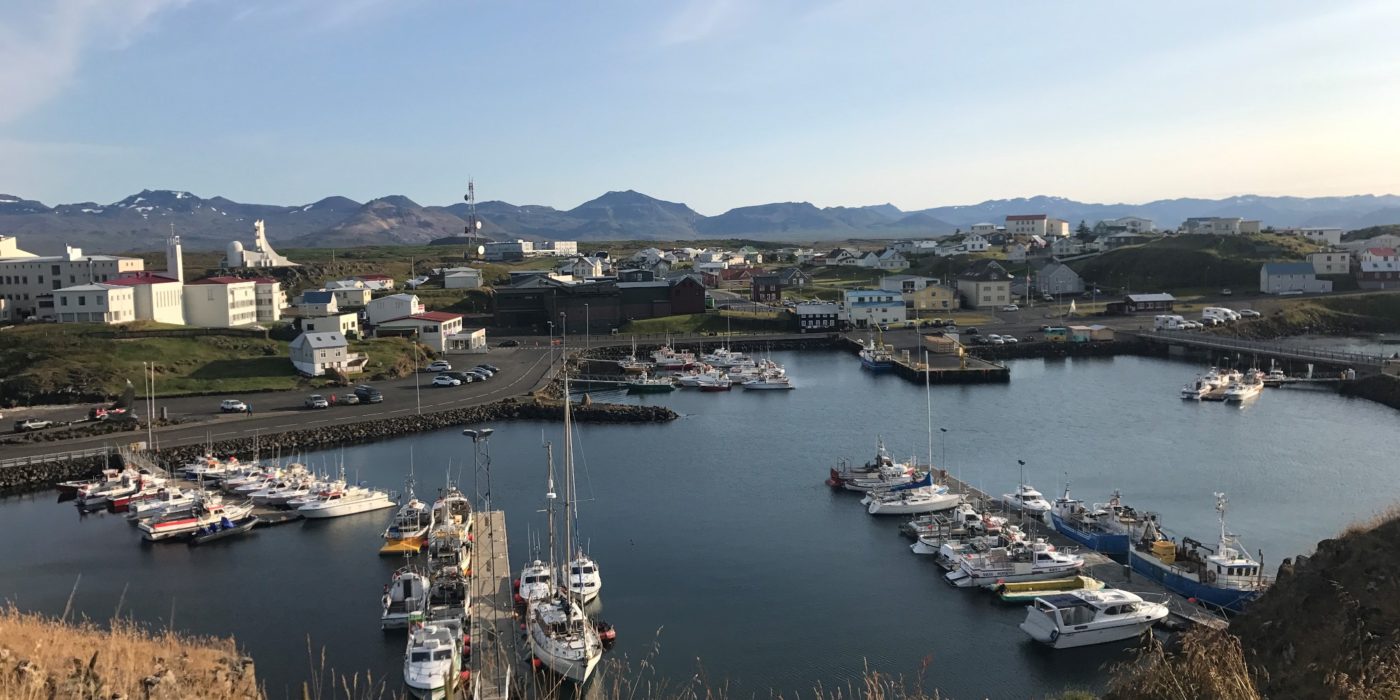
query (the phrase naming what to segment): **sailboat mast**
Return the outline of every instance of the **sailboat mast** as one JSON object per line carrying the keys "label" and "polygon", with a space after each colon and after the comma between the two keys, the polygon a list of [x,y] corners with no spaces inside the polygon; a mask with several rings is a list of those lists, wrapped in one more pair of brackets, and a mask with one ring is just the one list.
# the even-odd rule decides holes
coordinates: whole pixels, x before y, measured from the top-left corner
{"label": "sailboat mast", "polygon": [[556,571],[555,504],[556,496],[554,480],[554,473],[552,443],[546,443],[547,461],[547,487],[546,502],[547,524],[547,542],[550,570],[552,572]]}

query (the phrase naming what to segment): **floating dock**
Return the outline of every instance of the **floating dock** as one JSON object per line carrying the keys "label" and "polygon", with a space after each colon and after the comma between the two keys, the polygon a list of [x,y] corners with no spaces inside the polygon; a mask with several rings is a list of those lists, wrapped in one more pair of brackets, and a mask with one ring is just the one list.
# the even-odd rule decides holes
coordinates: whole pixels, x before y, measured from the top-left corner
{"label": "floating dock", "polygon": [[470,697],[474,700],[506,700],[510,696],[513,668],[519,658],[517,624],[514,615],[514,601],[504,512],[500,510],[474,513],[472,525],[473,541],[470,584],[471,688]]}

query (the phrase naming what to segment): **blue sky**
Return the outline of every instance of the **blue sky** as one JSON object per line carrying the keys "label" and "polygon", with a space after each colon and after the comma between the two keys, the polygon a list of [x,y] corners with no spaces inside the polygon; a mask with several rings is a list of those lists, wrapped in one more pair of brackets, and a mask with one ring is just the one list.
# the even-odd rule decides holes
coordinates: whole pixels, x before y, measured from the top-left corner
{"label": "blue sky", "polygon": [[337,193],[359,199],[402,193],[428,205],[458,202],[469,174],[477,179],[479,197],[568,208],[607,190],[629,188],[688,204],[705,214],[768,201],[810,201],[821,206],[891,202],[905,209],[1041,194],[1104,202],[1241,194],[1321,195],[1400,192],[1400,138],[1394,125],[1400,109],[1400,2],[880,2],[876,0],[550,3],[512,0],[0,0],[0,191],[48,202],[111,201],[143,188],[181,189],[243,201],[296,204]]}

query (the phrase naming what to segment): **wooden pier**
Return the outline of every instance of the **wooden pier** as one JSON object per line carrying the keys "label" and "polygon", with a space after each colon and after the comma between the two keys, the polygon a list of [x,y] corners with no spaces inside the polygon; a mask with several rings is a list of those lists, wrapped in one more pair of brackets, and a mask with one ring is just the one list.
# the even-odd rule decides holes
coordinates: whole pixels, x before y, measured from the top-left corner
{"label": "wooden pier", "polygon": [[474,700],[505,700],[510,697],[514,668],[519,658],[517,624],[514,615],[514,601],[504,512],[500,511],[474,513],[472,526],[473,542],[470,584],[471,686],[470,697]]}

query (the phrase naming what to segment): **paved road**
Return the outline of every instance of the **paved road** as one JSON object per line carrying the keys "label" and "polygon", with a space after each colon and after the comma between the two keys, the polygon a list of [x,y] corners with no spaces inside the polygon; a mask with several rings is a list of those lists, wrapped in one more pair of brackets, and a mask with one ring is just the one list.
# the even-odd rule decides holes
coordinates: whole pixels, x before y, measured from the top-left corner
{"label": "paved road", "polygon": [[[434,373],[420,373],[414,377],[373,383],[385,397],[382,403],[332,407],[324,410],[309,410],[302,407],[308,391],[271,392],[229,397],[188,397],[159,400],[156,408],[167,407],[172,418],[197,418],[195,422],[156,429],[154,438],[159,446],[172,446],[218,440],[311,427],[471,406],[527,394],[545,384],[545,378],[559,354],[546,348],[492,349],[489,354],[466,356],[454,360],[456,366],[469,366],[485,361],[503,370],[489,380],[455,387],[435,387],[430,384]],[[127,443],[145,439],[145,432],[77,438],[62,441],[0,446],[0,460]],[[254,414],[219,414],[218,405],[221,398],[240,398],[253,404]],[[46,410],[44,418],[62,419],[64,415],[81,416],[86,406]]]}

